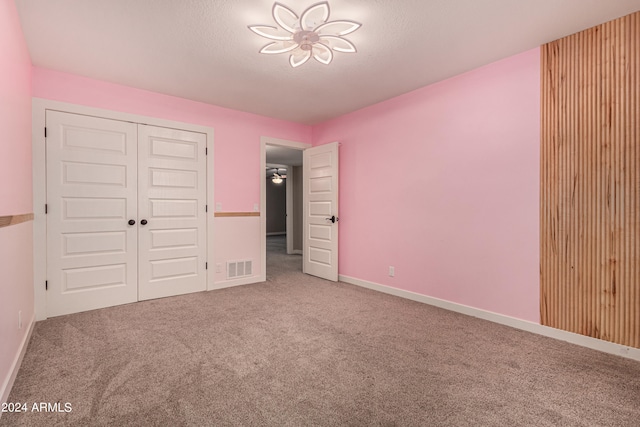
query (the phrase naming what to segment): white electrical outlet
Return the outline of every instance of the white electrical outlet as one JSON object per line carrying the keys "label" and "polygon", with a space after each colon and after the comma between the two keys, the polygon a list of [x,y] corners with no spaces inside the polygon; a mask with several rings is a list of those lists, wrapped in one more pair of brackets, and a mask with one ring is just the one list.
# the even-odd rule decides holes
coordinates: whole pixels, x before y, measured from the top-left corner
{"label": "white electrical outlet", "polygon": [[18,313],[18,328],[21,329],[22,329],[23,325],[22,320],[22,313],[21,309]]}
{"label": "white electrical outlet", "polygon": [[255,212],[259,212],[259,204],[257,203],[255,203],[253,207],[253,211]]}
{"label": "white electrical outlet", "polygon": [[217,263],[216,266],[216,273],[221,273],[222,271],[222,265],[221,263]]}
{"label": "white electrical outlet", "polygon": [[389,266],[389,275],[390,277],[394,277],[395,275],[395,267],[391,266]]}
{"label": "white electrical outlet", "polygon": [[222,211],[222,204],[221,202],[217,202],[215,205],[216,212],[217,211],[219,212]]}

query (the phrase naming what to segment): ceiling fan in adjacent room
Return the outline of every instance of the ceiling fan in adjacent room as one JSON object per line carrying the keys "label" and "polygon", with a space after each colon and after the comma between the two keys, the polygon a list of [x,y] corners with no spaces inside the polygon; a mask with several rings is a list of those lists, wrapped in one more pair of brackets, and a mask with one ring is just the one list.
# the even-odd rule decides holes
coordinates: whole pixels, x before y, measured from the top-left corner
{"label": "ceiling fan in adjacent room", "polygon": [[[286,169],[280,168],[273,168],[273,172],[272,181],[273,183],[278,184],[282,183],[285,178],[286,180]],[[280,173],[280,169],[281,169],[285,172],[284,173]]]}

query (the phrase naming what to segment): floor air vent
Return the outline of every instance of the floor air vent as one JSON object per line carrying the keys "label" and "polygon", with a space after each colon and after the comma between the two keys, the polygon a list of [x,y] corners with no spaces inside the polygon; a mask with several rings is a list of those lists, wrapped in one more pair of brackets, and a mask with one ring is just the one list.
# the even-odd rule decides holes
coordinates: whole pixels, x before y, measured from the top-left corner
{"label": "floor air vent", "polygon": [[245,277],[252,275],[252,260],[243,260],[239,261],[231,261],[227,262],[227,279],[231,279]]}

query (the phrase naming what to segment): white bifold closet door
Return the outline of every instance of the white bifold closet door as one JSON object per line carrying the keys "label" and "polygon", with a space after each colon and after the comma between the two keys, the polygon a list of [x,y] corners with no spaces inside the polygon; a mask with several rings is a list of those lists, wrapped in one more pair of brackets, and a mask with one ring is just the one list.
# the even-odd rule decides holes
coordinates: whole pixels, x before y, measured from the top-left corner
{"label": "white bifold closet door", "polygon": [[206,286],[205,259],[206,216],[206,162],[205,158],[206,136],[202,134],[48,110],[46,115],[47,191],[47,316],[55,316],[154,298],[204,290]]}

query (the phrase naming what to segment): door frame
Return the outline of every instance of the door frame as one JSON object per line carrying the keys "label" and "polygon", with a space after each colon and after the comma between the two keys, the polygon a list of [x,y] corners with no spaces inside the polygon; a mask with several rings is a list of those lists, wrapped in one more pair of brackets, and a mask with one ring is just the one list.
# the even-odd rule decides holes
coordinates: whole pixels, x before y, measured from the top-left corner
{"label": "door frame", "polygon": [[266,181],[265,177],[266,161],[266,146],[269,145],[279,146],[302,151],[313,146],[311,144],[287,140],[264,136],[260,136],[260,141],[260,202],[260,233],[261,261],[262,270],[258,281],[266,281]]}
{"label": "door frame", "polygon": [[[46,110],[53,110],[70,113],[156,126],[184,130],[206,134],[207,140],[206,182],[207,186],[206,192],[207,204],[213,203],[214,197],[214,129],[210,127],[170,120],[79,105],[33,97],[32,102],[32,166],[33,210],[34,214],[33,227],[33,253],[34,305],[35,317],[37,321],[47,319],[46,294],[45,285],[47,268],[46,264],[47,260],[46,237],[47,230],[45,208],[47,192],[46,179],[46,151],[44,130],[46,122]],[[206,261],[210,265],[214,266],[214,233],[213,208],[206,218],[207,236],[206,240],[207,252]],[[214,289],[214,274],[207,270],[207,290]]]}
{"label": "door frame", "polygon": [[293,249],[294,242],[293,241],[294,203],[298,203],[302,206],[302,200],[297,200],[300,198],[294,196],[293,187],[293,183],[296,179],[296,173],[293,168],[295,166],[289,166],[287,172],[287,177],[289,184],[286,185],[286,237],[287,253],[288,255],[297,254],[302,255],[303,253],[302,249]]}

